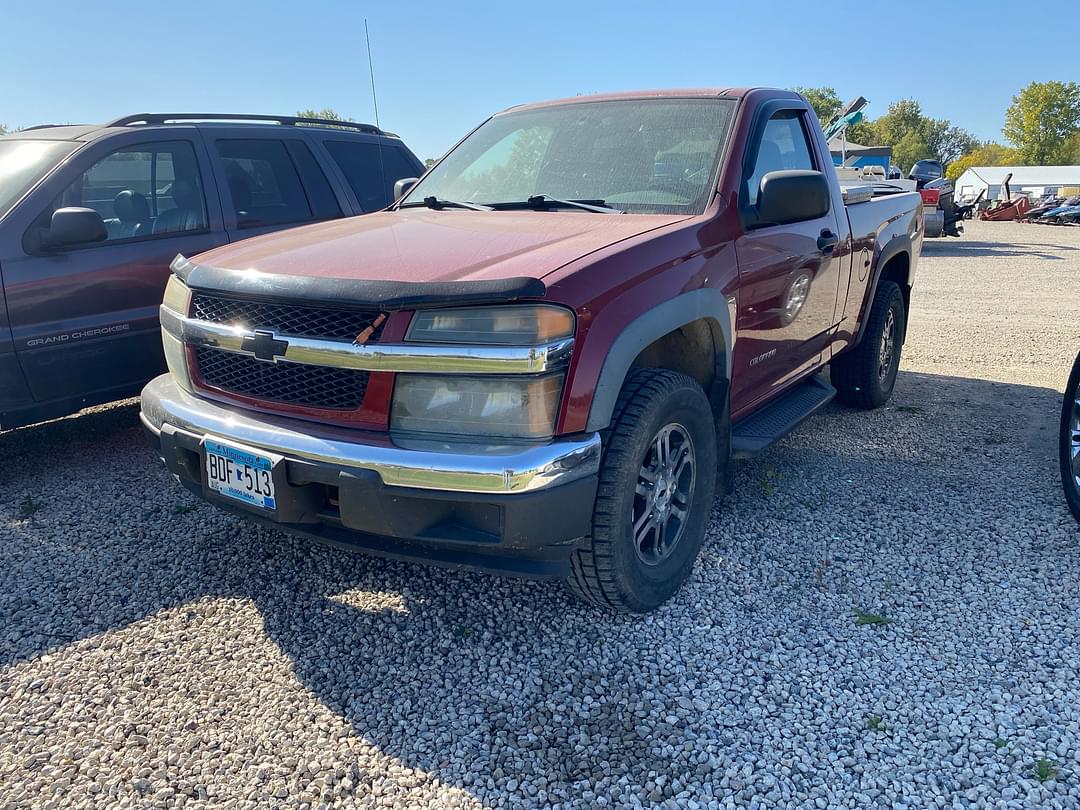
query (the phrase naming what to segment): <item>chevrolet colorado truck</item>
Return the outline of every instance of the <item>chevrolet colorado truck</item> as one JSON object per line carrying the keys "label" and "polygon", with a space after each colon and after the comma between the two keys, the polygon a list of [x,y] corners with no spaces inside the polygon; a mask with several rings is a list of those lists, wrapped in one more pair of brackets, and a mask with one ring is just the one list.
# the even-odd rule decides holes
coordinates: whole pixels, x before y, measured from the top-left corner
{"label": "chevrolet colorado truck", "polygon": [[876,196],[871,186],[841,186],[814,113],[800,94],[770,89],[717,89],[591,96],[511,108],[483,122],[422,177],[399,182],[398,199],[383,212],[251,239],[174,262],[160,317],[169,371],[142,391],[142,419],[169,470],[191,491],[234,512],[325,541],[386,556],[565,580],[574,594],[606,608],[641,613],[658,607],[686,580],[701,547],[716,492],[729,490],[732,459],[762,451],[834,397],[861,409],[883,405],[894,387],[922,234],[922,203],[915,192]]}

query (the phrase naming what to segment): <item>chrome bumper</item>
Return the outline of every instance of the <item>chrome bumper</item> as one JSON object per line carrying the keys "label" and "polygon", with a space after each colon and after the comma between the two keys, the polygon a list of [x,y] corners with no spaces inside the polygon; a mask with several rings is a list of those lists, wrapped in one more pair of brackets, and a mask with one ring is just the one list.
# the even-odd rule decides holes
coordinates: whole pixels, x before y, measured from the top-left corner
{"label": "chrome bumper", "polygon": [[531,445],[468,443],[462,444],[442,441],[396,438],[380,434],[371,434],[233,409],[183,390],[168,373],[153,380],[143,389],[141,418],[145,426],[156,435],[168,427],[200,436],[212,435],[290,458],[376,472],[387,486],[470,493],[509,494],[539,491],[598,473],[601,447],[599,433]]}

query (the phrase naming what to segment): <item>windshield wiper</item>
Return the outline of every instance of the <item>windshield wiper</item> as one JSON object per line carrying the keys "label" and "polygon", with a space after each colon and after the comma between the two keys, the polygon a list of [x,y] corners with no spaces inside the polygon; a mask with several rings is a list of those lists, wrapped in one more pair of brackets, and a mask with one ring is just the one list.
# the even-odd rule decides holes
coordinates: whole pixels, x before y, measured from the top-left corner
{"label": "windshield wiper", "polygon": [[597,213],[622,214],[626,211],[607,206],[603,200],[567,200],[553,197],[546,194],[532,195],[527,200],[493,204],[495,208],[500,209],[527,207],[532,208],[569,207],[582,209]]}
{"label": "windshield wiper", "polygon": [[429,196],[418,202],[410,202],[399,205],[399,208],[404,208],[424,206],[436,210],[444,208],[460,208],[479,211],[490,211],[495,210],[489,206],[470,202],[441,199],[434,196]]}

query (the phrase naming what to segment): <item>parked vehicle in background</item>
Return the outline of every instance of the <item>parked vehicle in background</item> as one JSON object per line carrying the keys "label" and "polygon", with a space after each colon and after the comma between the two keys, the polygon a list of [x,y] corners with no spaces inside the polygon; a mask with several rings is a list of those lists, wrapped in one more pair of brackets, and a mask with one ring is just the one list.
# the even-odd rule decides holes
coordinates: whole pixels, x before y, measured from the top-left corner
{"label": "parked vehicle in background", "polygon": [[953,185],[947,178],[940,177],[920,185],[919,191],[924,207],[925,236],[929,238],[948,236],[958,237],[964,232],[961,222],[963,218],[962,211],[955,203]]}
{"label": "parked vehicle in background", "polygon": [[[512,108],[476,128],[386,212],[264,237],[175,262],[161,312],[169,372],[144,388],[142,418],[169,469],[192,492],[243,515],[330,542],[392,557],[566,579],[575,595],[621,611],[650,611],[672,595],[688,575],[702,545],[715,491],[729,488],[732,458],[762,451],[834,397],[862,409],[885,404],[894,388],[922,235],[920,198],[913,192],[875,196],[876,184],[840,184],[815,114],[804,98],[786,90],[675,91],[592,96]],[[817,374],[831,364],[831,384]]]}
{"label": "parked vehicle in background", "polygon": [[1067,503],[1075,518],[1080,522],[1080,354],[1078,354],[1073,365],[1064,396],[1060,421],[1059,450],[1061,477]]}
{"label": "parked vehicle in background", "polygon": [[391,202],[395,180],[422,172],[422,164],[397,137],[366,124],[290,117],[189,114],[138,114],[97,126],[44,126],[0,137],[0,430],[63,415],[94,404],[135,395],[145,383],[165,369],[157,317],[172,259],[179,253],[191,254],[270,231],[382,209]]}

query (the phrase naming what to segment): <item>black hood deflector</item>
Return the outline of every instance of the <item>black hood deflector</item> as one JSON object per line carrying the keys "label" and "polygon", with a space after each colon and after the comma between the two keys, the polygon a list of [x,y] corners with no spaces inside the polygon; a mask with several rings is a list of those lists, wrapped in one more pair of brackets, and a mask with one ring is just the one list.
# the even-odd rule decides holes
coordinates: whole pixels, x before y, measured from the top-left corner
{"label": "black hood deflector", "polygon": [[298,275],[285,275],[233,270],[194,263],[179,254],[171,264],[171,271],[191,288],[246,299],[261,299],[336,306],[376,306],[385,310],[422,309],[465,305],[506,303],[524,299],[543,298],[546,294],[546,286],[540,279],[524,277],[468,281],[402,282],[332,278]]}

